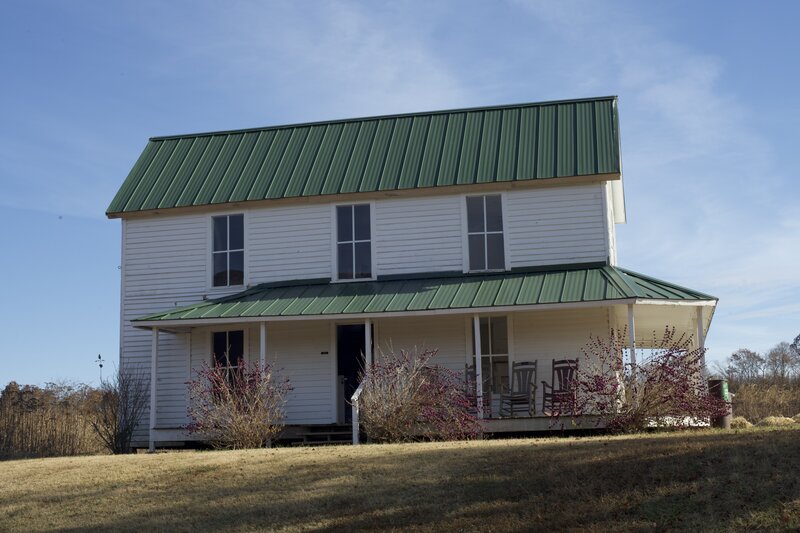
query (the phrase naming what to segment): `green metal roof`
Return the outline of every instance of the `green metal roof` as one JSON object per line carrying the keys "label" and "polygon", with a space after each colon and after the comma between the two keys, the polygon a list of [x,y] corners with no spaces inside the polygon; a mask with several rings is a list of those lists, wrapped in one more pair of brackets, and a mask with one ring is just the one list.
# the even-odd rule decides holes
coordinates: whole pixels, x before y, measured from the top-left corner
{"label": "green metal roof", "polygon": [[620,168],[617,98],[611,97],[596,98],[408,114],[155,138],[151,138],[106,212],[111,216],[140,211],[284,198],[381,191],[604,174],[619,174]]}
{"label": "green metal roof", "polygon": [[643,299],[683,301],[709,301],[717,298],[702,293],[616,267],[599,266],[583,268],[484,275],[439,275],[435,277],[352,283],[331,283],[327,281],[262,284],[238,294],[138,318],[133,322],[142,322],[208,319],[303,316],[327,316],[376,313],[488,308],[492,307],[621,300],[634,298]]}

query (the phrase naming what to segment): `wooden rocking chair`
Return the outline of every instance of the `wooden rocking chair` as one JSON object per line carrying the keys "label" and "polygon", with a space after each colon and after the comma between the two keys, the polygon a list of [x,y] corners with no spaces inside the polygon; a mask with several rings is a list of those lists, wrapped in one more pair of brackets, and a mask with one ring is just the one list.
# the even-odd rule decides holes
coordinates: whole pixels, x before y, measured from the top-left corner
{"label": "wooden rocking chair", "polygon": [[543,413],[551,415],[554,414],[568,414],[572,411],[572,407],[575,393],[574,382],[577,376],[578,359],[563,359],[561,360],[553,360],[552,365],[552,374],[551,383],[542,380],[543,390]]}
{"label": "wooden rocking chair", "polygon": [[535,404],[537,369],[537,361],[531,362],[514,362],[512,369],[512,380],[511,387],[505,387],[501,397],[500,417],[504,417],[508,416],[513,417],[517,408],[522,408],[530,416],[535,415]]}

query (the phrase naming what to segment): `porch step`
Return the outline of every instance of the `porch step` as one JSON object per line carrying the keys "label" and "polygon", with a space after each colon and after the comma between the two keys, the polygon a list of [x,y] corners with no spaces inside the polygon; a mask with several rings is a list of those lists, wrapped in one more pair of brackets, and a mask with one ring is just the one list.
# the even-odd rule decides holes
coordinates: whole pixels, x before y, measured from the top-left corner
{"label": "porch step", "polygon": [[350,425],[333,424],[329,425],[308,426],[298,434],[303,440],[294,442],[291,445],[298,446],[312,446],[325,445],[348,444],[352,443],[352,429]]}

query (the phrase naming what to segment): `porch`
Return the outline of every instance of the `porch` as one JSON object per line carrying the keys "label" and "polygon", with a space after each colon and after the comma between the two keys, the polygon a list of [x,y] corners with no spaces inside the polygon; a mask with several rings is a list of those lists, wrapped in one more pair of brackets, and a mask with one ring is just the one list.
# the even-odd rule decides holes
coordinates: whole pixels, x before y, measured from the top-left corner
{"label": "porch", "polygon": [[[592,336],[608,336],[610,329],[633,331],[625,340],[630,347],[648,347],[667,325],[703,344],[716,302],[715,298],[655,280],[604,267],[598,271],[579,270],[344,284],[312,284],[254,289],[234,296],[135,320],[134,325],[151,331],[151,405],[148,444],[192,439],[180,429],[186,422],[187,393],[185,383],[203,362],[211,363],[219,336],[240,331],[242,358],[272,364],[287,376],[294,386],[286,405],[287,426],[307,426],[350,423],[349,400],[356,387],[355,375],[380,352],[433,348],[439,351],[435,363],[461,373],[470,365],[476,370],[477,398],[488,397],[486,430],[493,433],[516,433],[557,429],[543,412],[542,381],[553,382],[552,361],[559,359],[582,359],[581,350]],[[537,362],[536,393],[530,411],[511,418],[499,416],[502,390],[511,382],[513,365],[520,362]]]}

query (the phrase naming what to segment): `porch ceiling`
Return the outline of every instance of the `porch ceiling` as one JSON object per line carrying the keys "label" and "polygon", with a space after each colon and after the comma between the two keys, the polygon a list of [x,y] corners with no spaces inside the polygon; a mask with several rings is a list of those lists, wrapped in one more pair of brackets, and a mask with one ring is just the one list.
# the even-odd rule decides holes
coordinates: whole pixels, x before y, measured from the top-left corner
{"label": "porch ceiling", "polygon": [[291,317],[319,318],[349,315],[372,315],[379,314],[453,312],[472,310],[491,310],[544,305],[614,302],[627,303],[646,301],[669,303],[709,304],[717,301],[714,297],[617,267],[606,266],[555,270],[518,272],[477,275],[439,273],[407,279],[382,280],[356,283],[331,283],[327,280],[263,284],[234,295],[165,311],[135,319],[134,325],[144,327],[219,320]]}

